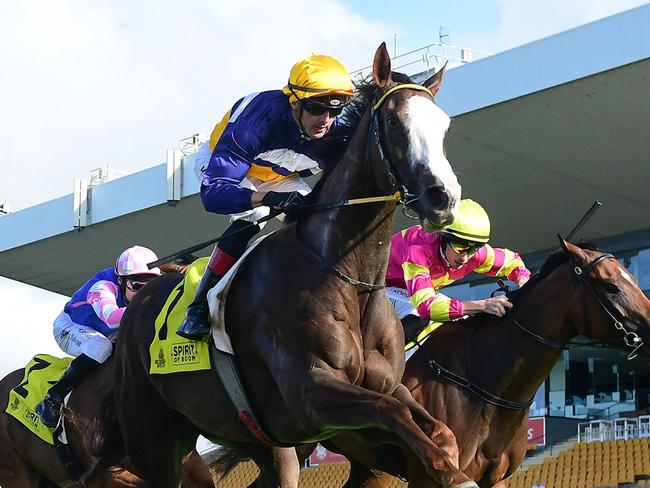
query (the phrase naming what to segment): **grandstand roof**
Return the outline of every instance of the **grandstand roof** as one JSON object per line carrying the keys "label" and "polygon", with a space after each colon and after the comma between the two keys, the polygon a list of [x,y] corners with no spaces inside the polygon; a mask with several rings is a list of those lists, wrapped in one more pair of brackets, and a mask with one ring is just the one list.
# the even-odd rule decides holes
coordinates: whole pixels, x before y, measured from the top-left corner
{"label": "grandstand roof", "polygon": [[[635,238],[650,243],[647,217],[650,206],[650,193],[646,188],[649,173],[650,147],[647,143],[650,100],[650,4],[452,69],[447,73],[437,102],[453,117],[447,152],[463,186],[464,195],[482,202],[492,215],[494,243],[529,252],[556,246],[555,233],[567,233],[595,198],[603,201],[603,208],[582,234],[597,238],[632,232]],[[149,246],[163,255],[218,235],[227,223],[226,217],[207,214],[201,207],[191,156],[185,158],[182,174],[181,201],[167,204],[168,170],[164,164],[93,187],[85,227],[77,231],[73,226],[73,194],[0,218],[0,275],[68,295],[100,267],[111,266],[112,257],[134,242]],[[404,218],[397,223],[401,228],[412,224]]]}

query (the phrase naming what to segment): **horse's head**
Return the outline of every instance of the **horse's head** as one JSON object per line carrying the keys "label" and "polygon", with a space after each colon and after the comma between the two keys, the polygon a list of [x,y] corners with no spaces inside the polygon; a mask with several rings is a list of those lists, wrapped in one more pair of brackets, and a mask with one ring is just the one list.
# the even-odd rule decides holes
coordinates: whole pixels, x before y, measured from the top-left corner
{"label": "horse's head", "polygon": [[587,337],[609,343],[620,345],[621,341],[635,352],[649,355],[650,335],[650,302],[638,286],[636,279],[610,254],[580,248],[560,238],[563,251],[573,262],[573,273],[578,281],[583,298],[574,297],[573,312],[584,319],[573,321],[579,333]]}
{"label": "horse's head", "polygon": [[445,153],[445,137],[450,124],[450,117],[432,101],[440,86],[444,71],[444,67],[421,85],[414,85],[406,75],[391,72],[391,62],[386,46],[382,42],[375,55],[373,69],[374,82],[379,89],[379,95],[374,104],[375,118],[373,122],[377,136],[377,142],[385,160],[389,162],[397,179],[416,199],[413,205],[427,230],[436,230],[453,222],[454,214],[461,197],[461,188]]}

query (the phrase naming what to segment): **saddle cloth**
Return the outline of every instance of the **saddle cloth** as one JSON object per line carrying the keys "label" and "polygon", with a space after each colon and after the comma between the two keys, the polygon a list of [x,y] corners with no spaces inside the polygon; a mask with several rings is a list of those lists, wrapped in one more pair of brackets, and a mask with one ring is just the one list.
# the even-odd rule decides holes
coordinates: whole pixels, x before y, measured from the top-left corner
{"label": "saddle cloth", "polygon": [[209,258],[200,258],[192,263],[188,268],[182,281],[173,288],[155,321],[155,331],[154,338],[150,346],[150,374],[166,374],[206,370],[210,370],[210,361],[208,344],[202,341],[188,340],[174,333],[183,321],[188,306],[193,301],[196,289],[207,264]]}
{"label": "saddle cloth", "polygon": [[59,358],[45,354],[35,355],[27,365],[21,383],[9,392],[8,404],[5,411],[12,416],[41,439],[54,446],[53,434],[54,430],[42,424],[39,416],[35,410],[36,405],[43,399],[46,392],[61,376],[73,358]]}
{"label": "saddle cloth", "polygon": [[251,244],[243,255],[219,282],[219,283],[208,292],[208,302],[210,311],[212,326],[212,333],[215,345],[218,350],[234,355],[234,352],[228,335],[225,329],[225,319],[226,299],[232,282],[241,265],[249,254],[267,237],[273,233],[273,232],[260,237]]}
{"label": "saddle cloth", "polygon": [[[187,308],[194,299],[196,289],[210,258],[200,258],[192,263],[188,268],[182,281],[173,288],[155,321],[155,336],[150,346],[150,374],[167,374],[207,370],[211,368],[209,347],[207,342],[186,339],[174,333],[184,319]],[[213,336],[217,349],[234,354],[224,323],[225,299],[232,281],[245,258],[266,235],[253,243],[231,269],[208,294]]]}

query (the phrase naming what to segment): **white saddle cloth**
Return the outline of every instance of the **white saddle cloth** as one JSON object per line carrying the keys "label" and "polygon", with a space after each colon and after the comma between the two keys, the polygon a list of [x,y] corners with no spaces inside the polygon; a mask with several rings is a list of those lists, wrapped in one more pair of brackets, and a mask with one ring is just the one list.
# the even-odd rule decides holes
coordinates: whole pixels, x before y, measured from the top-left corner
{"label": "white saddle cloth", "polygon": [[238,270],[250,252],[264,239],[273,233],[269,233],[260,237],[251,244],[244,253],[233,266],[221,279],[216,286],[209,290],[207,295],[210,312],[210,317],[214,342],[218,350],[234,355],[234,351],[232,347],[230,339],[225,328],[225,307],[227,295],[231,284]]}

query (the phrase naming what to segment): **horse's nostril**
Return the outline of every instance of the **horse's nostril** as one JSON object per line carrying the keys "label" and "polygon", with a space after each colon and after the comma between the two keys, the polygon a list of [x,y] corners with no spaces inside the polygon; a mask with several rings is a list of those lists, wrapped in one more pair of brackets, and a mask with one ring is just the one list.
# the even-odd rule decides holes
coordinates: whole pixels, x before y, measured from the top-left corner
{"label": "horse's nostril", "polygon": [[450,200],[449,196],[444,187],[437,186],[433,186],[428,188],[425,192],[426,198],[429,203],[434,209],[439,210],[445,209],[448,207]]}

